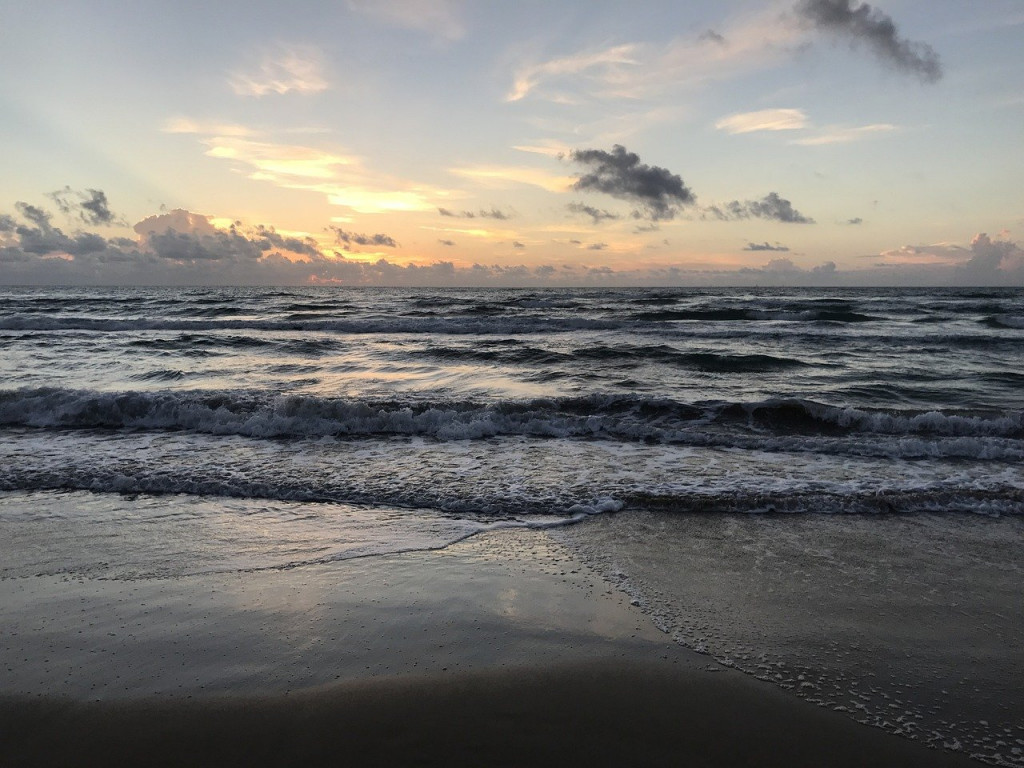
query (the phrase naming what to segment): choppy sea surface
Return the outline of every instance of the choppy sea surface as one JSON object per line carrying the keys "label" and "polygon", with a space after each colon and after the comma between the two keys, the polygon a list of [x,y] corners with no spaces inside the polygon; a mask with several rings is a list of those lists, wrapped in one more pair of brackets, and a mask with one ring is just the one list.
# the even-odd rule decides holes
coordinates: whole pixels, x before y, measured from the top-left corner
{"label": "choppy sea surface", "polygon": [[[644,569],[636,553],[607,554],[629,540],[629,514],[711,520],[753,514],[759,519],[858,520],[857,536],[892,516],[922,515],[933,521],[1020,520],[1024,505],[1024,291],[1013,289],[631,289],[611,290],[316,288],[109,288],[0,289],[0,520],[8,538],[0,578],[65,573],[84,578],[167,578],[209,572],[277,568],[436,547],[494,528],[513,526],[557,527],[618,513],[582,550],[635,587],[658,580],[616,570],[624,563]],[[993,760],[1018,761],[1012,738]],[[708,635],[681,640],[703,647]],[[782,523],[757,535],[781,535]]]}

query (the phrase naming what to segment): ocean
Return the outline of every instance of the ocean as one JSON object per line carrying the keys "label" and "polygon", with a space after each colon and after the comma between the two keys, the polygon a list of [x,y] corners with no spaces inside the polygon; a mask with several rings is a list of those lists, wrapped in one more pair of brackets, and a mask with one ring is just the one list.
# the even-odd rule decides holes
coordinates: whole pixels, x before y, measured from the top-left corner
{"label": "ocean", "polygon": [[[871,724],[1006,764],[1023,764],[1024,724],[1020,717],[1021,523],[1024,506],[1024,291],[1017,289],[402,289],[306,287],[298,288],[0,288],[0,579],[62,574],[75,579],[170,579],[212,573],[264,571],[442,547],[488,531],[511,527],[546,528],[576,549],[679,642]],[[963,683],[947,679],[982,637],[995,645]],[[948,615],[913,613],[955,592],[959,638],[951,646]],[[905,659],[931,642],[927,665]],[[897,579],[900,599],[885,595]]]}

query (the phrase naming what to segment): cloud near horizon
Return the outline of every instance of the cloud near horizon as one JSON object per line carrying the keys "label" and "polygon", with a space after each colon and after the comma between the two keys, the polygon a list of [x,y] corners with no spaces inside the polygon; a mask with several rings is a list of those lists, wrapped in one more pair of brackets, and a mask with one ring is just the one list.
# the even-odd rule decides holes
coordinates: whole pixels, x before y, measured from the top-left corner
{"label": "cloud near horizon", "polygon": [[[178,209],[147,217],[133,227],[134,237],[105,237],[90,231],[65,232],[53,224],[53,214],[38,206],[19,201],[13,214],[0,214],[0,283],[8,285],[284,285],[321,284],[422,286],[580,286],[737,285],[1024,285],[1024,250],[1015,242],[978,233],[968,245],[905,246],[882,254],[877,264],[858,270],[840,270],[830,261],[805,269],[786,257],[774,259],[762,266],[727,269],[694,268],[683,265],[650,265],[614,268],[567,263],[462,266],[448,261],[396,264],[385,259],[354,259],[322,247],[311,235],[281,233],[267,225],[246,226],[237,221],[218,227],[213,217]],[[336,237],[343,244],[398,247],[387,234],[365,235],[332,227]],[[786,245],[749,242],[744,251],[785,251]],[[606,243],[571,241],[584,251],[613,250]],[[511,247],[521,250],[524,244],[512,239]]]}
{"label": "cloud near horizon", "polygon": [[986,233],[978,233],[971,241],[969,247],[947,243],[918,246],[907,246],[883,252],[877,266],[889,268],[914,267],[946,268],[954,271],[962,285],[1013,285],[1024,284],[1024,250],[1015,242],[1003,239],[994,240]]}

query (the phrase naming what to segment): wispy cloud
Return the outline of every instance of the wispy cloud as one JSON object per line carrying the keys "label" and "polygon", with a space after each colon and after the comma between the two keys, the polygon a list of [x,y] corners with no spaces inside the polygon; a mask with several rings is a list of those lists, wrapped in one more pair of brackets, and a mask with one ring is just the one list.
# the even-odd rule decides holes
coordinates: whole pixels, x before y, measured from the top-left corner
{"label": "wispy cloud", "polygon": [[773,131],[796,130],[806,128],[808,123],[805,113],[801,109],[783,108],[781,109],[768,109],[731,115],[718,120],[715,124],[716,129],[732,134],[738,134],[762,131]]}
{"label": "wispy cloud", "polygon": [[422,226],[421,229],[434,232],[457,234],[487,240],[510,240],[517,237],[517,233],[513,230],[501,229],[473,228]]}
{"label": "wispy cloud", "polygon": [[792,140],[791,144],[806,146],[816,146],[841,143],[847,143],[862,140],[898,130],[897,126],[887,123],[880,123],[856,127],[842,127],[834,126],[823,128],[820,134]]}
{"label": "wispy cloud", "polygon": [[305,146],[280,144],[230,136],[214,136],[202,141],[208,148],[206,154],[211,157],[239,161],[253,167],[256,172],[274,176],[299,177],[306,179],[331,179],[336,177],[339,166],[347,166],[355,164],[355,158]]}
{"label": "wispy cloud", "polygon": [[210,121],[202,121],[180,116],[167,120],[161,129],[164,133],[179,134],[193,134],[212,135],[228,137],[246,137],[256,134],[253,130],[238,124]]}
{"label": "wispy cloud", "polygon": [[451,169],[451,173],[491,188],[504,188],[520,184],[534,186],[553,192],[564,192],[569,190],[576,180],[572,177],[555,175],[546,170],[528,166],[506,166],[478,165]]}
{"label": "wispy cloud", "polygon": [[756,132],[801,131],[807,135],[790,140],[790,144],[810,146],[853,142],[898,130],[898,126],[888,123],[878,123],[861,126],[840,126],[834,125],[819,127],[813,125],[803,110],[792,108],[770,109],[734,114],[722,118],[715,123],[716,128],[731,134],[743,134]]}
{"label": "wispy cloud", "polygon": [[637,46],[630,44],[623,44],[601,50],[581,52],[548,60],[543,62],[523,65],[516,71],[513,87],[506,97],[506,101],[515,102],[525,98],[540,84],[568,76],[575,76],[590,72],[592,76],[607,77],[612,70],[625,66],[632,66],[638,63],[634,56]]}
{"label": "wispy cloud", "polygon": [[552,157],[558,157],[568,155],[572,148],[569,144],[553,139],[543,139],[535,144],[529,145],[515,145],[512,148],[518,151]]}
{"label": "wispy cloud", "polygon": [[285,94],[291,92],[306,94],[324,91],[330,86],[324,73],[322,53],[316,47],[281,45],[265,53],[259,63],[253,67],[232,72],[228,77],[228,84],[237,95],[244,96],[262,97],[271,94]]}
{"label": "wispy cloud", "polygon": [[462,20],[458,3],[447,0],[348,0],[348,7],[352,10],[375,19],[383,23],[401,28],[421,31],[446,41],[455,41],[463,38],[466,33],[466,27]]}
{"label": "wispy cloud", "polygon": [[601,98],[606,99],[653,98],[674,90],[699,87],[761,68],[781,59],[797,46],[805,32],[784,21],[778,4],[774,3],[766,10],[740,16],[712,35],[678,37],[666,44],[628,42],[597,49],[590,48],[520,65],[514,72],[513,85],[506,97],[507,101],[518,101],[530,96],[552,100]]}
{"label": "wispy cloud", "polygon": [[233,162],[241,169],[247,170],[249,179],[272,183],[282,188],[317,192],[325,195],[331,204],[350,208],[358,213],[379,213],[389,211],[424,211],[436,209],[439,203],[459,197],[458,193],[405,179],[393,178],[366,168],[360,158],[329,149],[255,139],[239,136],[206,136],[199,139],[207,148],[206,154],[211,157]]}

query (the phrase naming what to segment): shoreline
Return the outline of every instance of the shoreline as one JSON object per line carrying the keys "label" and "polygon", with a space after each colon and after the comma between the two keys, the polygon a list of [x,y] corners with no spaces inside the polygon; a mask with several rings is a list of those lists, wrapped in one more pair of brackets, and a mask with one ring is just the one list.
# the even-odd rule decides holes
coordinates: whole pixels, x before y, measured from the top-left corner
{"label": "shoreline", "polygon": [[0,763],[15,765],[298,765],[350,761],[362,765],[594,765],[617,760],[634,765],[968,765],[966,756],[933,750],[799,699],[778,687],[725,667],[674,642],[620,592],[547,531],[513,529],[483,533],[442,550],[400,554],[280,571],[115,581],[36,576],[0,581],[3,635],[0,644]]}

